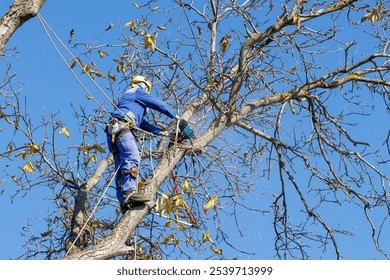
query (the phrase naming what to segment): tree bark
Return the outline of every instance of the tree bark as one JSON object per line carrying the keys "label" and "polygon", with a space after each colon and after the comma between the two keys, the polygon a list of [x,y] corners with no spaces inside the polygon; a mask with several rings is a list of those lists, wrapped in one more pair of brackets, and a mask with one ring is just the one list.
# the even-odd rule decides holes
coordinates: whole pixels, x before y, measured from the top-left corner
{"label": "tree bark", "polygon": [[15,0],[13,4],[10,7],[8,11],[4,14],[0,20],[0,55],[2,55],[5,49],[6,45],[16,30],[21,26],[27,21],[37,15],[39,10],[44,4],[47,0]]}

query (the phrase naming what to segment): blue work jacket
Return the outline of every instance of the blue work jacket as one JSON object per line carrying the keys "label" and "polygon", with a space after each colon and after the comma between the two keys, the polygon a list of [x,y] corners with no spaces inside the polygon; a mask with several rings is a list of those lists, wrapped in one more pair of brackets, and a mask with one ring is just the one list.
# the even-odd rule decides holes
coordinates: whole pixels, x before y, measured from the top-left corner
{"label": "blue work jacket", "polygon": [[125,115],[132,112],[136,119],[136,126],[143,130],[150,132],[157,135],[162,129],[148,122],[145,118],[146,109],[149,108],[157,111],[173,119],[175,116],[173,109],[167,104],[151,94],[148,93],[137,85],[135,85],[128,90],[120,99],[115,110],[111,114],[112,117],[123,120]]}

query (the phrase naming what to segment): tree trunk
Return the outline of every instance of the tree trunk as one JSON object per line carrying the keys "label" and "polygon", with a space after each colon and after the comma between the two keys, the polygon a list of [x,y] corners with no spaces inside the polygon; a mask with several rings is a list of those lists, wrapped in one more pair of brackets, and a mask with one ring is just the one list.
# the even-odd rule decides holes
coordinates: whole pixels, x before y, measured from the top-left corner
{"label": "tree trunk", "polygon": [[6,45],[12,36],[15,31],[24,23],[37,15],[39,10],[44,4],[47,0],[15,0],[13,4],[10,7],[8,11],[4,14],[0,20],[0,55],[2,55],[4,51]]}
{"label": "tree trunk", "polygon": [[[153,206],[152,202],[147,205],[140,206],[130,210],[123,216],[119,223],[110,234],[97,245],[89,249],[73,254],[67,256],[62,259],[88,259],[92,260],[101,259],[108,259],[128,253],[132,249],[126,245],[126,242],[129,237],[137,226],[150,211]],[[201,150],[220,134],[226,127],[226,121],[224,117],[223,119],[217,119],[210,127],[209,132],[193,140],[191,144],[178,144],[176,149],[173,147],[165,152],[155,170],[155,175],[147,179],[145,183],[146,190],[149,191],[151,197],[154,197],[159,188],[177,164],[187,153],[191,148],[191,151],[196,152]]]}

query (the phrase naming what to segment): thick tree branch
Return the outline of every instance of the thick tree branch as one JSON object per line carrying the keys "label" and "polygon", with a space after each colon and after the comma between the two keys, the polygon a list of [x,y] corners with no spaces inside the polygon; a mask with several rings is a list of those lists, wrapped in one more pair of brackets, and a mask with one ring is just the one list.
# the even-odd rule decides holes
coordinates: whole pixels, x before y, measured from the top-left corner
{"label": "thick tree branch", "polygon": [[45,4],[46,0],[15,0],[14,2],[0,20],[0,56],[4,51],[5,47],[15,31],[27,21],[32,18],[36,16],[41,7]]}

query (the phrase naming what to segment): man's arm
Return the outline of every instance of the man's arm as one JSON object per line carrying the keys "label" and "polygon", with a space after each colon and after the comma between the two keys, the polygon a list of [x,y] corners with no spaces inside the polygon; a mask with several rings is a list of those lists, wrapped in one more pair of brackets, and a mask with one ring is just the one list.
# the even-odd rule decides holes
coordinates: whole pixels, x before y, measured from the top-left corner
{"label": "man's arm", "polygon": [[144,90],[138,89],[137,90],[135,94],[136,94],[136,100],[146,107],[157,111],[164,114],[169,117],[171,118],[175,118],[176,117],[174,111],[169,105],[150,94],[148,94],[145,92],[140,92]]}

